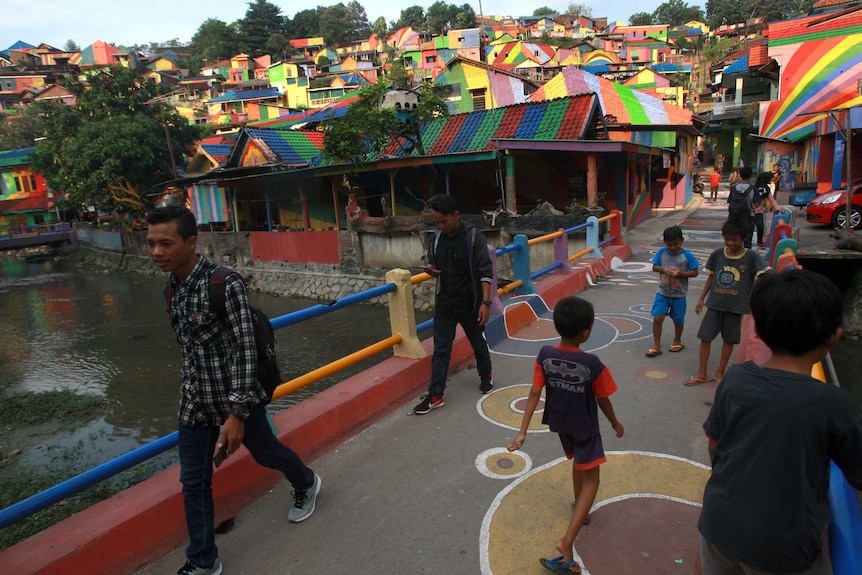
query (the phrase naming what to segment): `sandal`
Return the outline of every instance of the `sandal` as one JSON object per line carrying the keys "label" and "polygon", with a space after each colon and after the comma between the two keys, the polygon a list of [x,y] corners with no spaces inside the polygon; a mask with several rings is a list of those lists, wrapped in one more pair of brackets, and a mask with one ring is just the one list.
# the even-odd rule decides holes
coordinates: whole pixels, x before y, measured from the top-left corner
{"label": "sandal", "polygon": [[701,379],[695,376],[691,376],[685,380],[684,385],[687,386],[695,386],[700,385],[706,383],[711,383],[715,381],[715,377],[711,377],[709,376],[704,379]]}
{"label": "sandal", "polygon": [[674,353],[682,351],[685,347],[683,344],[674,344],[669,347],[668,351],[670,352],[674,352]]}
{"label": "sandal", "polygon": [[645,353],[646,357],[650,358],[655,357],[662,354],[662,350],[654,348],[651,348]]}
{"label": "sandal", "polygon": [[[562,555],[553,559],[548,559],[540,558],[539,561],[542,566],[555,573],[565,575],[576,575],[582,573],[579,565],[576,561],[566,562],[565,561]],[[573,572],[572,568],[577,568],[577,570]]]}

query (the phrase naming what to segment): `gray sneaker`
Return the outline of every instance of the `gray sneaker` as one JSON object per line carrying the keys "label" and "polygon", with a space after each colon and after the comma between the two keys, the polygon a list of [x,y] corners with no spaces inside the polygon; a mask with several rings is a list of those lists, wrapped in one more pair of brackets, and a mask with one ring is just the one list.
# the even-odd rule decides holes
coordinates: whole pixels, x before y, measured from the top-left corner
{"label": "gray sneaker", "polygon": [[315,510],[316,500],[320,490],[322,481],[320,477],[315,472],[313,484],[308,488],[304,490],[295,489],[293,504],[289,511],[288,518],[290,522],[297,523],[303,521],[311,516]]}
{"label": "gray sneaker", "polygon": [[212,567],[208,568],[198,566],[189,561],[180,569],[178,570],[177,575],[219,575],[223,572],[223,567],[221,562],[217,557]]}

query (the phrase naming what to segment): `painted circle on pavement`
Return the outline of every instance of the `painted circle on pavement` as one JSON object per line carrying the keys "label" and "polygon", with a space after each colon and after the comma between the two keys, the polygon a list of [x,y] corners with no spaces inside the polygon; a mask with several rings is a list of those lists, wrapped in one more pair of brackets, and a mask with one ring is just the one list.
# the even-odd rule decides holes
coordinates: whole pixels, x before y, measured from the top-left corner
{"label": "painted circle on pavement", "polygon": [[[638,451],[606,452],[607,462],[601,466],[601,482],[590,516],[591,524],[581,529],[575,544],[575,555],[585,574],[602,575],[637,572],[650,573],[693,573],[699,563],[697,530],[691,527],[696,524],[704,487],[709,476],[709,468],[699,463],[674,456]],[[497,495],[484,517],[480,534],[480,562],[482,575],[511,575],[542,572],[537,559],[559,556],[554,544],[564,532],[571,517],[572,485],[572,463],[563,457],[523,473]]]}
{"label": "painted circle on pavement", "polygon": [[[498,388],[491,393],[481,397],[477,403],[477,410],[480,416],[491,423],[509,429],[518,431],[521,425],[527,397],[531,386],[524,384]],[[548,432],[548,428],[541,423],[541,416],[537,417],[534,415],[528,428],[528,432]],[[543,389],[541,398],[536,409],[537,414],[543,410],[545,393]]]}
{"label": "painted circle on pavement", "polygon": [[529,455],[521,451],[510,452],[505,448],[493,448],[482,452],[476,457],[475,465],[479,472],[488,477],[496,479],[512,479],[522,475],[532,469],[532,460]]}

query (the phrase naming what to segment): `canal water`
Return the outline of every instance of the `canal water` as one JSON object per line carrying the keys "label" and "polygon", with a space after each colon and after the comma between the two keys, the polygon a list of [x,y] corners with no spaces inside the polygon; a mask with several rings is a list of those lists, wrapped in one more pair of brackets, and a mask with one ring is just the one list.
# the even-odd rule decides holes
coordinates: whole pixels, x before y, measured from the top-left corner
{"label": "canal water", "polygon": [[[111,403],[107,415],[78,429],[53,429],[24,448],[15,463],[29,467],[44,465],[71,446],[76,446],[82,471],[175,431],[179,388],[179,349],[169,324],[163,292],[164,278],[107,270],[63,259],[36,263],[0,260],[0,317],[4,318],[0,338],[0,377],[9,380],[9,390],[45,391],[63,389],[105,397]],[[284,382],[390,336],[388,309],[360,304],[276,331],[279,362]],[[295,403],[391,355],[386,352],[275,402],[272,407],[276,410]],[[315,300],[276,297],[252,292],[251,301],[272,318],[320,303]],[[416,319],[422,322],[430,316],[423,314]],[[3,446],[6,453],[15,446]]]}

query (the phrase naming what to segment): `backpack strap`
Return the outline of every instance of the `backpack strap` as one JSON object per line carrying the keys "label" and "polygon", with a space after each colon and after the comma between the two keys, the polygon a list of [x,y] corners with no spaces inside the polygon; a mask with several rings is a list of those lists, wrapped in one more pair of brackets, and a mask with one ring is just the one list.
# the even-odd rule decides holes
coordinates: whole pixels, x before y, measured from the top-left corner
{"label": "backpack strap", "polygon": [[217,266],[211,273],[209,280],[208,291],[209,302],[211,308],[222,313],[226,310],[226,281],[227,277],[237,272],[229,268],[222,266]]}

